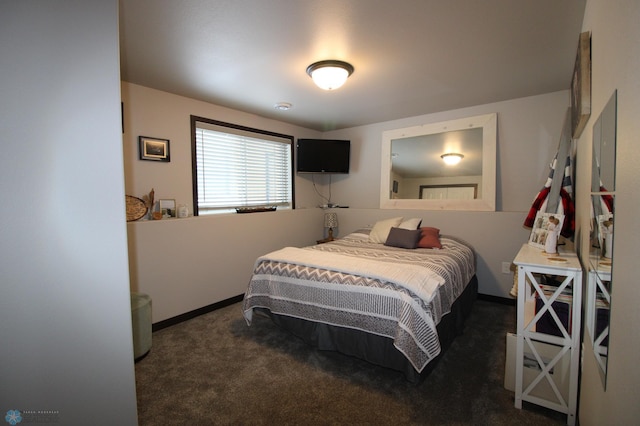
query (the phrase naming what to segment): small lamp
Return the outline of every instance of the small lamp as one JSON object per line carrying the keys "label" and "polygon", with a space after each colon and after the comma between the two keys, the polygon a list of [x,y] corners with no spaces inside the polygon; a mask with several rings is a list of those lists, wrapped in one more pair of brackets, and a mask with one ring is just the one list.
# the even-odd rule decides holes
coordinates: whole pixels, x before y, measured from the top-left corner
{"label": "small lamp", "polygon": [[324,226],[325,228],[329,228],[328,233],[328,240],[333,240],[333,228],[337,228],[338,226],[338,222],[337,213],[325,213],[324,218]]}

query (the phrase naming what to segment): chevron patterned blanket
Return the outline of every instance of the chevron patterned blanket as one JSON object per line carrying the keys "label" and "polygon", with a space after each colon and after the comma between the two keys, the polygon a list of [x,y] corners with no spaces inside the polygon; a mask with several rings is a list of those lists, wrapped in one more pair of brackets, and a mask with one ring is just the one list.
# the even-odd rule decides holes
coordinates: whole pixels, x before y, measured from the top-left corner
{"label": "chevron patterned blanket", "polygon": [[475,273],[475,258],[472,248],[460,239],[449,236],[441,236],[442,249],[403,249],[369,242],[366,229],[332,242],[300,249],[288,248],[271,253],[258,259],[243,302],[243,311],[247,324],[251,324],[254,308],[265,308],[274,313],[331,325],[356,329],[390,338],[418,372],[441,352],[436,327],[443,315],[449,313],[452,304],[462,292]]}

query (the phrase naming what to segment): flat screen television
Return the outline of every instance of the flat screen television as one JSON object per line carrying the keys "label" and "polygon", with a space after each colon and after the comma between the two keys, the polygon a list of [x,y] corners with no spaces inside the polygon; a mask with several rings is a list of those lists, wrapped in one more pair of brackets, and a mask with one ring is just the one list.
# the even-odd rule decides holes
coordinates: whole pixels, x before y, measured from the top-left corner
{"label": "flat screen television", "polygon": [[325,173],[348,174],[350,162],[350,140],[318,139],[298,139],[297,144],[297,171],[300,173]]}

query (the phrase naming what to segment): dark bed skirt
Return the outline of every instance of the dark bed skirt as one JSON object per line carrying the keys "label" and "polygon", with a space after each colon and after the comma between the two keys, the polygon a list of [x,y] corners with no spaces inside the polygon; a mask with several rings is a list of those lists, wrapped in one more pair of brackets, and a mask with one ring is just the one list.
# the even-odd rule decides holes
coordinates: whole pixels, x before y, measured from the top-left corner
{"label": "dark bed skirt", "polygon": [[477,297],[478,285],[476,276],[474,276],[461,295],[452,306],[451,312],[443,317],[437,327],[442,352],[424,368],[422,372],[418,373],[405,356],[393,346],[393,340],[387,337],[376,335],[353,329],[312,322],[296,318],[275,314],[265,309],[259,309],[268,315],[279,326],[300,338],[308,344],[321,350],[335,351],[362,359],[374,364],[402,372],[411,383],[418,383],[426,377],[435,367],[455,338],[463,332],[465,319],[470,315],[473,304]]}

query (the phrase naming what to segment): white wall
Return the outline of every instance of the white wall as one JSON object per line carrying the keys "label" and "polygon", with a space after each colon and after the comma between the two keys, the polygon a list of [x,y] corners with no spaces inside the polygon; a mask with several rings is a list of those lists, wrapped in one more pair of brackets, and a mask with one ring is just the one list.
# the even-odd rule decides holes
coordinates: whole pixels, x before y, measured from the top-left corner
{"label": "white wall", "polygon": [[[617,156],[615,211],[616,231],[614,245],[614,265],[612,271],[612,303],[610,329],[608,373],[606,391],[602,385],[592,351],[588,344],[584,345],[579,413],[579,420],[581,425],[622,425],[637,424],[640,417],[640,405],[638,401],[638,385],[640,381],[640,369],[637,361],[640,350],[640,334],[637,330],[637,325],[640,321],[640,288],[638,284],[637,247],[640,240],[640,225],[638,221],[640,214],[640,150],[638,146],[640,131],[640,44],[640,3],[636,0],[588,0],[582,30],[592,32],[592,114],[585,130],[578,142],[579,171],[578,182],[583,204],[578,206],[578,212],[588,211],[588,200],[592,142],[592,126],[614,90],[618,89]],[[580,220],[582,229],[589,230],[589,216],[582,214]]]}
{"label": "white wall", "polygon": [[[565,113],[569,103],[568,90],[554,93],[332,132],[323,136],[345,138],[352,140],[352,159],[350,175],[317,176],[297,175],[295,181],[298,210],[248,216],[241,219],[233,215],[193,218],[172,223],[134,222],[128,224],[132,288],[150,295],[153,300],[153,321],[157,322],[244,293],[253,263],[258,255],[283,246],[310,244],[322,237],[322,211],[314,207],[324,202],[317,192],[327,197],[331,194],[331,201],[351,208],[338,210],[341,235],[381,218],[399,215],[424,218],[425,223],[441,228],[443,233],[454,234],[466,239],[476,249],[481,293],[507,298],[513,283],[512,275],[501,272],[503,262],[511,262],[521,245],[527,241],[529,230],[521,227],[533,199],[545,182],[549,164],[556,152]],[[380,156],[382,131],[386,130],[482,114],[498,112],[497,212],[439,212],[379,210]],[[191,155],[189,118],[190,114],[301,137],[320,137],[320,133],[214,105],[123,82],[122,95],[125,108],[125,128],[124,145],[127,194],[141,197],[153,187],[157,198],[171,198],[191,204]],[[158,163],[138,160],[137,139],[140,135],[171,139],[171,163]],[[261,235],[255,229],[265,229]]]}
{"label": "white wall", "polygon": [[133,290],[148,294],[152,297],[152,319],[154,323],[245,293],[255,261],[259,256],[281,248],[285,245],[302,246],[314,244],[317,239],[323,238],[322,213],[321,209],[303,209],[250,214],[231,214],[129,223],[129,250],[131,262],[131,278]]}
{"label": "white wall", "polygon": [[[0,223],[0,342],[0,412],[3,417],[10,409],[54,412],[49,419],[64,425],[136,425],[136,404],[125,222],[120,117],[117,1],[88,1],[30,1],[2,2],[0,9],[0,138],[3,144],[0,159],[0,190],[4,206]],[[31,421],[25,412],[22,425]]]}
{"label": "white wall", "polygon": [[[318,239],[323,238],[322,210],[315,208],[323,200],[315,194],[310,176],[295,178],[297,210],[242,215],[228,214],[159,221],[141,221],[128,223],[131,289],[151,295],[153,305],[152,314],[155,323],[242,294],[246,290],[256,257],[287,245],[301,246],[313,244]],[[154,188],[156,199],[169,198],[189,205],[192,212],[191,142],[190,115],[198,116],[300,137],[319,137],[319,132],[140,86],[124,82],[121,86],[125,114],[124,160],[127,194],[141,197]],[[138,160],[138,139],[139,135],[170,139],[170,163],[162,163]],[[322,186],[324,177],[317,181]]]}
{"label": "white wall", "polygon": [[549,94],[524,98],[425,115],[330,132],[325,133],[325,137],[342,137],[351,139],[353,160],[351,166],[351,172],[348,177],[333,185],[333,193],[337,203],[350,205],[360,208],[379,208],[380,159],[383,131],[496,112],[498,116],[497,175],[497,211],[521,211],[528,210],[534,197],[544,184],[549,171],[548,167],[557,150],[565,112],[569,105],[569,91],[561,91]]}
{"label": "white wall", "polygon": [[[176,199],[176,203],[186,203],[192,212],[193,201],[192,192],[190,115],[192,115],[269,131],[300,137],[320,137],[319,132],[204,102],[125,82],[121,86],[124,109],[124,136],[125,182],[127,194],[141,197],[154,188],[156,199],[165,198]],[[139,135],[170,140],[170,151],[171,161],[167,163],[139,160],[138,143]],[[297,196],[297,207],[308,207],[318,205],[310,180],[296,177],[295,182]]]}
{"label": "white wall", "polygon": [[[333,202],[359,209],[370,209],[376,214],[387,217],[399,215],[421,217],[424,224],[440,227],[442,233],[458,235],[472,244],[477,253],[478,265],[479,291],[484,294],[508,298],[513,283],[511,274],[502,274],[502,263],[512,261],[522,244],[528,240],[529,230],[522,226],[534,198],[543,186],[549,173],[549,165],[557,150],[565,114],[569,105],[569,91],[562,91],[553,93],[409,118],[330,132],[325,136],[351,139],[353,160],[348,178],[332,183]],[[497,175],[496,212],[459,212],[379,210],[380,161],[383,131],[484,114],[494,112],[498,113]],[[354,217],[357,213],[351,209],[338,212],[340,216]]]}

